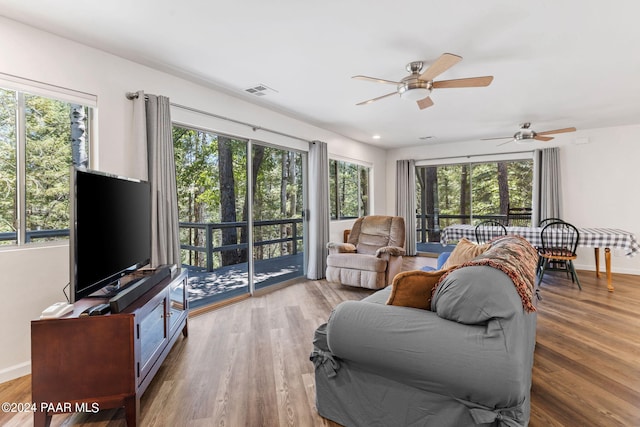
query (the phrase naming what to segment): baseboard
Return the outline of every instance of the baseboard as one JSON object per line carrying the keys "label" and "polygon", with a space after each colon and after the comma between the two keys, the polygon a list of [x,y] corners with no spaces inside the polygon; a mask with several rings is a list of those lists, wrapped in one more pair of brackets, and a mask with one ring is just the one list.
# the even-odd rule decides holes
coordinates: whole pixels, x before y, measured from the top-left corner
{"label": "baseboard", "polygon": [[2,383],[27,375],[31,373],[31,364],[29,360],[20,364],[11,366],[7,368],[0,370],[0,383]]}
{"label": "baseboard", "polygon": [[[633,268],[612,268],[612,274],[623,274],[636,275],[640,275],[640,270]],[[574,262],[574,266],[576,270],[582,270],[595,272],[595,266],[592,264],[579,264]],[[605,276],[606,273],[604,263],[601,263],[600,268],[600,273]]]}

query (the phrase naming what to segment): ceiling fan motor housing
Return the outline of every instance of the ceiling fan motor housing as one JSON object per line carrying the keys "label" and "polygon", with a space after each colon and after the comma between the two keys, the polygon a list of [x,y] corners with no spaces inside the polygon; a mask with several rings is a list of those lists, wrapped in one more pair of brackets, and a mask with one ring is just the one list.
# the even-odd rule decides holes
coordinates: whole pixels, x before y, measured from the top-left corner
{"label": "ceiling fan motor housing", "polygon": [[534,139],[536,135],[536,134],[533,130],[527,129],[523,129],[515,134],[514,133],[514,138],[516,141],[529,140]]}
{"label": "ceiling fan motor housing", "polygon": [[536,132],[531,129],[529,129],[530,125],[530,123],[523,123],[519,126],[521,127],[519,131],[518,132],[514,134],[514,140],[519,141],[527,140],[531,140],[535,138],[536,134]]}
{"label": "ceiling fan motor housing", "polygon": [[397,90],[401,98],[409,100],[416,101],[423,99],[430,95],[433,87],[433,81],[423,80],[419,78],[423,63],[419,61],[417,62],[413,62],[407,65],[407,70],[411,72],[412,74],[402,79],[398,85]]}
{"label": "ceiling fan motor housing", "polygon": [[404,78],[398,85],[398,92],[402,99],[407,99],[411,101],[417,101],[426,98],[431,93],[431,89],[433,89],[433,82],[425,80],[421,80],[417,75],[412,75]]}

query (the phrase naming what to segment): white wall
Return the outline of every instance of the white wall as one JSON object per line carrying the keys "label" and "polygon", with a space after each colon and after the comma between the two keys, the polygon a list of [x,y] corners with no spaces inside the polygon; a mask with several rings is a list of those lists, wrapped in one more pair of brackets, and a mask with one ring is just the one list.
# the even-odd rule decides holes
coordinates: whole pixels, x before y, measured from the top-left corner
{"label": "white wall", "polygon": [[[640,125],[583,130],[572,133],[557,135],[552,142],[523,145],[512,143],[497,147],[495,141],[467,141],[454,144],[436,144],[387,151],[387,177],[395,176],[396,160],[413,158],[417,160],[436,158],[516,151],[529,151],[533,149],[554,146],[560,146],[562,194],[562,215],[566,221],[573,223],[579,227],[598,227],[617,228],[631,232],[640,238],[640,179],[638,173],[640,154]],[[621,250],[612,250],[612,272],[640,275],[640,255],[629,259]],[[595,270],[594,250],[589,248],[579,248],[576,269]],[[388,182],[386,195],[387,211],[393,211],[396,191],[394,182]],[[600,269],[604,271],[604,252],[602,248]],[[588,142],[584,144],[576,144],[581,141]]]}
{"label": "white wall", "polygon": [[[114,56],[0,17],[0,40],[3,40],[0,57],[0,72],[97,95],[98,103],[98,140],[92,158],[98,160],[91,167],[105,171],[140,178],[140,159],[135,157],[135,143],[132,138],[132,103],[124,97],[127,92],[142,90],[149,93],[168,96],[172,102],[286,133],[308,140],[319,140],[327,142],[330,153],[342,153],[346,156],[370,163],[373,168],[375,197],[373,212],[383,213],[386,206],[385,191],[385,151],[347,139],[341,136],[216,91]],[[63,300],[62,288],[69,282],[67,245],[57,245],[11,249],[0,248],[0,290],[2,294],[0,305],[0,322],[3,326],[3,349],[0,353],[0,383],[29,372],[30,346],[30,321],[51,303]],[[219,121],[211,124],[213,130],[299,148],[300,141],[277,137],[267,133]],[[184,122],[204,120],[176,111],[174,115]],[[333,226],[341,236],[342,226]]]}

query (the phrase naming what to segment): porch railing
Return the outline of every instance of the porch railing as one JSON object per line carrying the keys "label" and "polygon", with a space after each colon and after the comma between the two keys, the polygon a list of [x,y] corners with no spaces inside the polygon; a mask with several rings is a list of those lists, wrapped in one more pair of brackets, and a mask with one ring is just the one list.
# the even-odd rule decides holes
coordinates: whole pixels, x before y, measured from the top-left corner
{"label": "porch railing", "polygon": [[[214,231],[233,228],[242,229],[247,229],[247,222],[205,223],[181,222],[179,225],[181,230],[204,230],[204,244],[200,245],[196,245],[192,243],[181,243],[181,249],[205,254],[206,260],[206,269],[209,273],[214,270],[214,255],[215,253],[248,248],[248,242],[243,242],[235,244],[220,245],[215,246]],[[303,240],[302,233],[298,233],[298,224],[302,224],[303,218],[288,218],[286,219],[255,221],[249,224],[255,227],[276,226],[291,225],[290,229],[291,233],[284,237],[274,239],[262,240],[253,242],[254,247],[259,247],[273,244],[284,243],[291,243],[291,254],[294,255],[298,253],[298,242]]]}
{"label": "porch railing", "polygon": [[[416,231],[417,235],[417,241],[423,243],[440,241],[440,234],[443,229],[450,225],[457,224],[469,224],[473,220],[483,221],[486,220],[496,220],[507,225],[507,215],[501,214],[477,215],[463,215],[441,214],[435,213],[433,214],[417,214],[417,227]],[[427,227],[432,220],[433,227]]]}
{"label": "porch railing", "polygon": [[[25,241],[28,243],[40,239],[44,239],[64,237],[69,237],[69,229],[54,229],[52,230],[30,230],[26,231]],[[0,235],[0,242],[15,241],[17,240],[17,232],[2,232]]]}

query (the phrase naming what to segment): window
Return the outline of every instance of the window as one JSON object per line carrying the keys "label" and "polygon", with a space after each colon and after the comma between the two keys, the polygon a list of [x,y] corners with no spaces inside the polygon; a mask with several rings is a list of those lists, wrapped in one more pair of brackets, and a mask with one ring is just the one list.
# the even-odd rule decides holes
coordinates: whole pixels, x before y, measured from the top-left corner
{"label": "window", "polygon": [[69,172],[71,164],[88,165],[89,123],[92,112],[89,106],[23,91],[0,87],[0,244],[18,244],[67,238],[69,225]]}
{"label": "window", "polygon": [[331,218],[335,220],[342,219],[350,219],[368,215],[369,213],[369,184],[370,168],[368,167],[343,161],[330,159],[329,168],[329,183]]}
{"label": "window", "polygon": [[440,242],[440,230],[454,223],[474,223],[487,219],[494,219],[506,223],[509,206],[522,208],[531,207],[533,186],[533,159],[473,163],[421,166],[416,167],[416,190],[418,218],[418,242]]}

